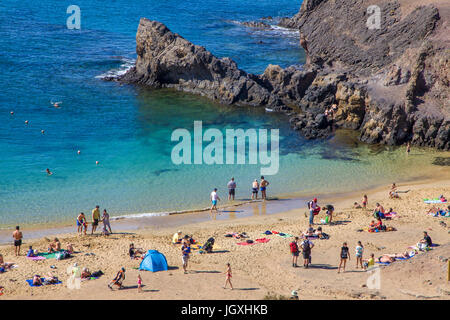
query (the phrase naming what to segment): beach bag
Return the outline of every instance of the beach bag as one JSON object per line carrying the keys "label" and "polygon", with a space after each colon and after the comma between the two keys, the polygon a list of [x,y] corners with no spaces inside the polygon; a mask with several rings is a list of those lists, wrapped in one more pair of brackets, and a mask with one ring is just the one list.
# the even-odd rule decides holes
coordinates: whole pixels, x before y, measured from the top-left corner
{"label": "beach bag", "polygon": [[247,243],[253,243],[253,240],[246,240]]}
{"label": "beach bag", "polygon": [[293,242],[291,242],[290,245],[290,249],[291,253],[296,253],[300,250],[298,250],[298,246],[297,243]]}
{"label": "beach bag", "polygon": [[313,214],[316,215],[318,215],[320,213],[320,209],[321,209],[318,205],[315,210],[314,208]]}
{"label": "beach bag", "polygon": [[310,244],[308,240],[304,240],[306,241],[303,241],[302,245],[303,247],[303,251],[307,253],[310,252]]}

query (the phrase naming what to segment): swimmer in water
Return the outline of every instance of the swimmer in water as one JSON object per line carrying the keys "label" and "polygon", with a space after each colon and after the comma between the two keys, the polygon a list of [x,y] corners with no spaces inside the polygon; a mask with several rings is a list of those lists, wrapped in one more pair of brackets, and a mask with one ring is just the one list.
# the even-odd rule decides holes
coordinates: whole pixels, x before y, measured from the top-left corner
{"label": "swimmer in water", "polygon": [[45,132],[45,130],[41,130],[41,134],[44,134]]}
{"label": "swimmer in water", "polygon": [[52,175],[53,174],[49,169],[48,167],[46,170],[46,171],[48,175]]}
{"label": "swimmer in water", "polygon": [[54,106],[52,107],[59,108],[60,108],[60,104],[63,102],[53,102],[55,103],[52,102],[50,103]]}
{"label": "swimmer in water", "polygon": [[26,119],[25,124],[28,125],[29,121],[27,120]]}
{"label": "swimmer in water", "polygon": [[81,151],[79,150],[78,149],[77,154],[81,154]]}

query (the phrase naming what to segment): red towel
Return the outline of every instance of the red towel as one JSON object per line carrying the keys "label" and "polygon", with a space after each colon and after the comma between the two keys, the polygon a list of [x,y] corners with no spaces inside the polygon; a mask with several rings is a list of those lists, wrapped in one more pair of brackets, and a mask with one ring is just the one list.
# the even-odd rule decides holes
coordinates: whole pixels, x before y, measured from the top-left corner
{"label": "red towel", "polygon": [[256,239],[255,242],[264,243],[266,243],[270,241],[271,240],[266,238],[262,238],[260,239]]}
{"label": "red towel", "polygon": [[257,243],[255,242],[251,243],[245,242],[239,242],[241,243],[237,243],[237,245],[253,245]]}

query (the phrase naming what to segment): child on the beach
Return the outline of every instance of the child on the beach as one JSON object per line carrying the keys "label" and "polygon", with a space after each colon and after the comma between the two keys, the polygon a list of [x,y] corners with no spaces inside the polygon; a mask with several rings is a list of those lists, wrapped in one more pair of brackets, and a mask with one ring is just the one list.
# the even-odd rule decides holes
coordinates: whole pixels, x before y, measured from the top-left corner
{"label": "child on the beach", "polygon": [[340,262],[338,270],[338,273],[340,273],[340,270],[343,263],[343,270],[345,273],[345,268],[347,259],[351,260],[350,259],[349,249],[346,242],[344,242],[342,247],[341,248],[340,258]]}
{"label": "child on the beach", "polygon": [[141,293],[142,291],[142,279],[139,273],[137,279],[138,288],[138,292]]}
{"label": "child on the beach", "polygon": [[374,254],[372,253],[371,252],[370,259],[365,259],[363,264],[363,268],[365,271],[369,268],[374,266],[375,264]]}
{"label": "child on the beach", "polygon": [[364,195],[362,201],[362,205],[364,209],[366,209],[368,204],[368,199],[367,195]]}
{"label": "child on the beach", "polygon": [[227,263],[227,268],[226,273],[225,271],[226,277],[225,286],[222,288],[226,289],[227,284],[229,283],[232,291],[233,289],[233,287],[231,281],[232,273],[230,263]]}

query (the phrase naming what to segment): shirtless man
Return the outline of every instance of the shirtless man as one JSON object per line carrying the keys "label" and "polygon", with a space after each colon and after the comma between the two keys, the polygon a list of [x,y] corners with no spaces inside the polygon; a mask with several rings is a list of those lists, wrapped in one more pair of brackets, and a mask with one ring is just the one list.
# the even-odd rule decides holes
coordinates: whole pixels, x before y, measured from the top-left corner
{"label": "shirtless man", "polygon": [[13,235],[14,241],[15,251],[15,255],[18,256],[20,255],[20,249],[22,242],[23,235],[21,231],[19,229],[21,228],[18,226],[16,226],[16,230],[14,231],[12,237]]}
{"label": "shirtless man", "polygon": [[92,218],[93,222],[92,225],[91,234],[93,234],[95,232],[98,225],[99,224],[100,216],[99,206],[97,205],[95,209],[92,210]]}
{"label": "shirtless man", "polygon": [[261,196],[262,194],[262,199],[265,200],[266,198],[266,188],[269,184],[269,182],[263,178],[265,177],[263,176],[261,176],[260,186]]}

